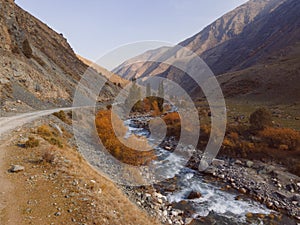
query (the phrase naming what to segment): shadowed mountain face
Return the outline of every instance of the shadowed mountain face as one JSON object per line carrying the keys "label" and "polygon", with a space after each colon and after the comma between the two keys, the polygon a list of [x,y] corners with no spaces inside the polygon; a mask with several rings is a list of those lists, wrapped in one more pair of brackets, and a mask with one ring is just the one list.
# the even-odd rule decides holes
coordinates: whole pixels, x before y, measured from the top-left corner
{"label": "shadowed mountain face", "polygon": [[[296,47],[300,40],[300,1],[296,0],[250,0],[250,1],[223,16],[207,27],[199,33],[178,44],[196,53],[204,60],[215,74],[219,75],[231,72],[240,71],[252,67],[255,72],[252,76],[255,77],[258,71],[257,66],[263,64],[280,64],[285,63],[281,61],[297,58],[299,48]],[[134,66],[127,67],[125,62],[122,68],[118,67],[113,71],[127,79],[134,77],[146,78],[150,76],[160,76],[172,79],[188,90],[191,90],[193,95],[197,95],[199,92],[194,83],[181,71],[173,67],[160,63],[145,63],[136,70]],[[170,49],[165,52],[153,52],[152,58],[167,58],[174,49]],[[272,67],[273,76],[269,79],[275,79],[279,71]],[[182,64],[189,66],[188,58],[180,58]],[[294,73],[298,69],[293,67],[291,73]],[[255,88],[260,86],[259,79]],[[282,64],[279,68],[286,68]],[[286,77],[290,72],[286,71]],[[133,74],[130,78],[127,74]],[[240,94],[240,91],[235,94]]]}
{"label": "shadowed mountain face", "polygon": [[295,45],[300,39],[300,2],[295,0],[287,0],[267,14],[260,16],[245,27],[242,33],[234,38],[224,42],[221,44],[204,52],[201,56],[214,71],[218,75],[230,71],[235,71],[249,67],[258,63],[263,63],[271,57],[275,57],[279,55],[285,55],[289,54],[287,47]]}
{"label": "shadowed mountain face", "polygon": [[[14,109],[23,107],[26,110],[32,108],[44,108],[71,104],[74,91],[78,82],[88,67],[81,61],[76,56],[74,52],[62,34],[58,34],[46,25],[16,5],[13,0],[0,0],[0,65],[0,82],[1,108],[5,111],[11,111]],[[108,97],[113,95],[115,87],[111,84],[106,86],[105,93]]]}

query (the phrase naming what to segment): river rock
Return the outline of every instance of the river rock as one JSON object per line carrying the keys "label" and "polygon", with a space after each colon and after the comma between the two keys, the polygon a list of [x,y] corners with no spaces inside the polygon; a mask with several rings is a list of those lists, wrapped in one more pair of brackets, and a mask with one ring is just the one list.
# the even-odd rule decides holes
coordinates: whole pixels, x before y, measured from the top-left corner
{"label": "river rock", "polygon": [[246,165],[248,168],[252,168],[254,164],[252,161],[248,160],[246,163]]}
{"label": "river rock", "polygon": [[192,218],[185,218],[184,223],[188,225],[192,223],[194,219]]}
{"label": "river rock", "polygon": [[240,160],[235,160],[234,164],[235,163],[237,165],[243,165],[242,161]]}
{"label": "river rock", "polygon": [[273,202],[270,202],[270,201],[266,203],[266,205],[269,209],[273,209],[273,204],[274,206]]}
{"label": "river rock", "polygon": [[207,174],[211,174],[211,175],[216,173],[217,172],[217,168],[213,167],[208,167],[207,169],[203,171],[203,172]]}
{"label": "river rock", "polygon": [[300,205],[300,195],[299,194],[295,194],[297,195],[292,196],[291,200],[294,201],[298,202]]}
{"label": "river rock", "polygon": [[170,192],[174,192],[176,190],[177,186],[175,184],[171,184],[167,186],[164,188],[165,191]]}
{"label": "river rock", "polygon": [[292,193],[296,192],[295,191],[295,188],[293,184],[288,184],[287,186],[286,184],[286,189]]}
{"label": "river rock", "polygon": [[25,167],[24,166],[16,165],[12,165],[12,166],[9,170],[9,172],[15,173],[20,172],[25,170]]}
{"label": "river rock", "polygon": [[247,192],[248,191],[244,188],[239,188],[239,190],[238,191],[243,194],[246,194]]}
{"label": "river rock", "polygon": [[212,161],[212,165],[216,167],[223,166],[224,166],[225,162],[224,160],[214,159]]}
{"label": "river rock", "polygon": [[202,194],[199,192],[195,191],[191,191],[187,197],[187,199],[194,199],[202,197]]}
{"label": "river rock", "polygon": [[164,146],[164,149],[170,151],[172,148],[169,146]]}

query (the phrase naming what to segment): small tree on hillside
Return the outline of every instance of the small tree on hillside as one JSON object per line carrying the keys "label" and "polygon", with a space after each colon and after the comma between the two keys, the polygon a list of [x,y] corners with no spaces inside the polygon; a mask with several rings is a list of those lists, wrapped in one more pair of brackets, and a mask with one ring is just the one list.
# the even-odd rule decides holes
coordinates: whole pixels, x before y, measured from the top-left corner
{"label": "small tree on hillside", "polygon": [[257,130],[262,130],[267,127],[272,126],[272,117],[270,112],[265,108],[260,108],[258,109],[250,115],[250,120],[251,128]]}

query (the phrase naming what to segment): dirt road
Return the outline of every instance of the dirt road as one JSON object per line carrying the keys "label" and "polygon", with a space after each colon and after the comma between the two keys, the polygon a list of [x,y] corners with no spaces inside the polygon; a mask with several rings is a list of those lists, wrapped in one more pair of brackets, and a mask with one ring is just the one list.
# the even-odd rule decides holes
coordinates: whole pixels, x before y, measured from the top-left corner
{"label": "dirt road", "polygon": [[3,134],[8,134],[13,130],[25,124],[33,121],[43,116],[49,115],[55,112],[62,110],[70,110],[73,108],[55,108],[57,109],[46,110],[27,113],[17,115],[9,117],[0,117],[0,142],[1,140],[0,149],[0,209],[0,225],[19,224],[21,223],[21,218],[17,209],[17,204],[16,200],[13,195],[14,191],[14,187],[11,183],[7,178],[7,166],[4,160],[7,153],[7,145],[10,141],[8,135],[7,137],[8,139],[4,138]]}
{"label": "dirt road", "polygon": [[35,112],[25,113],[9,117],[0,117],[0,140],[2,136],[2,135],[16,128],[32,121],[40,117],[52,114],[52,113],[57,112],[61,110],[70,110],[73,108],[71,107],[67,108],[59,108],[47,110],[37,111]]}

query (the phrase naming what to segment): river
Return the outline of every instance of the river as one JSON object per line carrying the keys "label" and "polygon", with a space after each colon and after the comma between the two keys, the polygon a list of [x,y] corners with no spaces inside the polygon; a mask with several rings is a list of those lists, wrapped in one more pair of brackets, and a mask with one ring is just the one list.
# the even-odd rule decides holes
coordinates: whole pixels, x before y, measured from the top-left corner
{"label": "river", "polygon": [[[173,206],[183,210],[190,210],[193,218],[205,218],[206,223],[200,220],[194,220],[194,224],[226,224],[230,225],[239,224],[277,224],[296,225],[297,223],[289,217],[281,215],[277,212],[269,209],[262,204],[245,195],[242,195],[234,189],[226,190],[221,189],[225,184],[215,179],[211,179],[206,175],[186,167],[179,171],[179,173],[175,175],[175,179],[167,179],[171,181],[163,182],[158,185],[159,189],[158,191],[166,196],[169,202],[173,204]],[[146,137],[150,143],[154,141],[150,138],[150,134],[148,130],[142,127],[137,127],[135,122],[137,118],[133,119],[125,120],[125,124],[128,128],[128,135],[133,134]],[[161,147],[156,147],[155,149],[160,159],[171,154],[170,152]],[[180,155],[172,154],[169,158],[170,163],[176,168],[176,164],[182,160]],[[187,199],[188,195],[191,191],[201,193],[201,198]],[[174,170],[170,171],[165,171],[167,177],[174,176]],[[169,188],[170,184],[175,184],[176,188],[170,192]],[[140,120],[150,120],[146,117],[141,117]]]}

